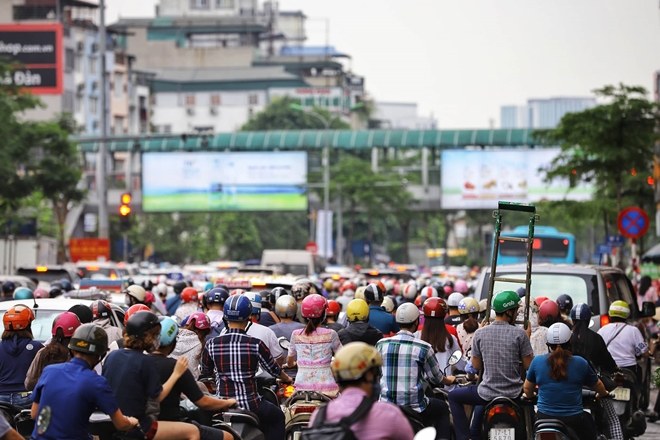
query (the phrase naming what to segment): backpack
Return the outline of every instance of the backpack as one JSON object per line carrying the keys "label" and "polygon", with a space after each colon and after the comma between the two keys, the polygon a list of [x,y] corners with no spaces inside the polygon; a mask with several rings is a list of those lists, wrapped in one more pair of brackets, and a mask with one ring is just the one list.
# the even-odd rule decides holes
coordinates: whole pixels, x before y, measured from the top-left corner
{"label": "backpack", "polygon": [[368,414],[374,402],[371,398],[365,397],[352,415],[344,417],[337,422],[331,423],[325,423],[327,405],[320,408],[312,426],[307,428],[303,428],[301,439],[306,440],[356,440],[355,435],[350,427]]}

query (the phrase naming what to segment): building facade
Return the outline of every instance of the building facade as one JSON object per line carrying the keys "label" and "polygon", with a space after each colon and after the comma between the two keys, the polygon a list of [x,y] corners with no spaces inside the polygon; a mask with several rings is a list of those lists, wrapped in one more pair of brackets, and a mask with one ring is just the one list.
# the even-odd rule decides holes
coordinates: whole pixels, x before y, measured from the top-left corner
{"label": "building facade", "polygon": [[539,99],[530,99],[526,106],[501,106],[501,128],[553,128],[557,126],[565,114],[583,111],[597,105],[596,99],[592,97],[557,97],[559,98]]}
{"label": "building facade", "polygon": [[391,129],[430,130],[437,129],[437,121],[432,117],[422,117],[418,115],[417,103],[376,102],[374,114],[372,116],[374,128]]}

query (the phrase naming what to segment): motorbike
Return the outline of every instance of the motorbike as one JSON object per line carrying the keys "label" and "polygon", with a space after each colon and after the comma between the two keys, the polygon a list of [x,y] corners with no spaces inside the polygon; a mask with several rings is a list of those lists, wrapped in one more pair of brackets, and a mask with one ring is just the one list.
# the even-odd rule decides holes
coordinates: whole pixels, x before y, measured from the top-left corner
{"label": "motorbike", "polygon": [[[577,434],[569,427],[559,420],[555,419],[544,419],[535,421],[534,428],[534,440],[580,440]],[[582,389],[582,396],[584,411],[591,414],[596,420],[596,413],[602,410],[596,399],[597,392],[589,389]],[[607,436],[601,433],[601,429],[599,429],[598,440],[607,440]]]}
{"label": "motorbike", "polygon": [[639,407],[639,388],[635,374],[626,368],[613,373],[612,377],[618,386],[610,393],[613,399],[613,406],[618,417],[626,439],[631,439],[634,437],[643,435],[646,430],[647,424],[645,416]]}
{"label": "motorbike", "polygon": [[482,438],[485,440],[489,439],[494,440],[524,440],[533,438],[533,402],[522,399],[513,399],[505,397],[497,397],[488,403],[485,407],[484,415],[482,421]]}
{"label": "motorbike", "polygon": [[8,403],[0,402],[0,417],[2,417],[9,422],[11,427],[24,437],[28,439],[31,435],[34,427],[34,422],[31,416],[31,409],[22,409]]}
{"label": "motorbike", "polygon": [[297,390],[284,402],[283,407],[285,418],[285,440],[299,440],[302,429],[308,426],[311,417],[315,410],[331,401],[331,399],[327,396],[321,393],[315,391]]}
{"label": "motorbike", "polygon": [[212,423],[212,427],[218,429],[229,432],[233,435],[235,440],[265,440],[265,436],[260,427],[260,421],[257,415],[250,411],[237,408],[233,408],[222,413],[216,414],[213,418]]}

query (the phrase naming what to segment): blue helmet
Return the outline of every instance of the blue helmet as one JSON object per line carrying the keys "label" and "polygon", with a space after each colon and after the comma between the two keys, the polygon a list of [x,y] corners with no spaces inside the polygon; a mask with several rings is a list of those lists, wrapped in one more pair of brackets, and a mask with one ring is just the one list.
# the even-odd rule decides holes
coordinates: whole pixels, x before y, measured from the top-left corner
{"label": "blue helmet", "polygon": [[63,290],[67,292],[74,290],[74,288],[72,284],[67,280],[65,279],[61,279],[60,281],[59,279],[59,283],[62,287],[62,291]]}
{"label": "blue helmet", "polygon": [[32,299],[34,298],[33,291],[28,288],[24,287],[20,287],[14,291],[13,295],[13,299],[19,300]]}
{"label": "blue helmet", "polygon": [[165,317],[160,321],[161,327],[161,331],[159,335],[159,341],[161,346],[168,346],[173,343],[177,336],[179,327],[175,320],[169,317]]}
{"label": "blue helmet", "polygon": [[3,293],[8,294],[12,294],[16,288],[15,283],[11,281],[7,281],[3,284],[2,285],[2,289]]}
{"label": "blue helmet", "polygon": [[590,308],[587,304],[583,303],[578,303],[571,309],[570,316],[573,321],[586,321],[590,320],[593,315]]}
{"label": "blue helmet", "polygon": [[223,287],[215,287],[208,291],[204,294],[203,301],[205,305],[211,303],[223,305],[230,295],[227,289]]}
{"label": "blue helmet", "polygon": [[562,311],[572,310],[573,306],[573,300],[570,296],[566,294],[563,294],[558,296],[556,301],[559,309]]}
{"label": "blue helmet", "polygon": [[252,313],[252,305],[250,299],[243,295],[234,295],[227,300],[224,305],[224,317],[229,321],[245,321],[249,319]]}
{"label": "blue helmet", "polygon": [[209,282],[207,282],[204,287],[203,291],[207,291],[212,289],[213,287],[213,283]]}

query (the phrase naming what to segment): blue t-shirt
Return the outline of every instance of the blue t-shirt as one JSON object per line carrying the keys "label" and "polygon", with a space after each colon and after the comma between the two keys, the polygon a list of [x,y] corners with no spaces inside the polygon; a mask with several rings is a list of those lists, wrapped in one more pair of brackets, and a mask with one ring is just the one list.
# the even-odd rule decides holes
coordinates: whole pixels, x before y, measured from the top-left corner
{"label": "blue t-shirt", "polygon": [[19,338],[15,336],[11,338],[0,341],[0,394],[5,394],[23,392],[27,392],[24,383],[29,368],[37,353],[44,346],[40,342],[24,338]]}
{"label": "blue t-shirt", "polygon": [[49,440],[67,439],[76,440],[88,440],[90,437],[88,433],[88,420],[92,413],[97,409],[108,415],[115,413],[119,408],[114,396],[105,378],[96,374],[85,360],[73,358],[70,362],[50,365],[45,368],[32,394],[33,401],[39,404],[39,412],[47,405],[51,410],[51,417],[50,424],[44,434],[38,435],[36,425],[31,437]]}
{"label": "blue t-shirt", "polygon": [[173,315],[177,312],[176,311],[180,304],[181,304],[182,300],[180,295],[176,295],[172,297],[171,297],[166,300],[166,308],[168,315]]}
{"label": "blue t-shirt", "polygon": [[369,306],[369,324],[374,327],[378,329],[384,335],[388,335],[391,333],[398,333],[400,329],[396,321],[395,316],[391,314],[386,311],[380,306]]}
{"label": "blue t-shirt", "polygon": [[121,349],[110,353],[104,363],[103,368],[103,375],[107,380],[116,397],[118,403],[124,415],[137,418],[143,426],[149,425],[146,419],[147,398],[156,399],[162,391],[162,387],[158,370],[152,358],[137,350]]}
{"label": "blue t-shirt", "polygon": [[543,414],[551,416],[570,416],[582,414],[583,410],[582,393],[583,386],[592,387],[598,382],[598,377],[583,357],[573,355],[567,366],[568,379],[564,381],[556,381],[550,377],[550,369],[548,361],[549,354],[534,357],[527,373],[527,380],[538,384],[538,399],[537,408]]}

